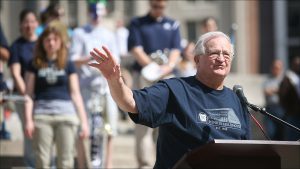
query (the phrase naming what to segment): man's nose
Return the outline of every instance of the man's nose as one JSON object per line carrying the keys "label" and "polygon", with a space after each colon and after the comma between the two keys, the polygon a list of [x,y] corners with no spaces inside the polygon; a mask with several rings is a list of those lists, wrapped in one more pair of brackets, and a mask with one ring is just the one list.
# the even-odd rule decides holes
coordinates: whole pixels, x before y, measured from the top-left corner
{"label": "man's nose", "polygon": [[217,60],[221,62],[225,62],[225,60],[226,60],[224,55],[221,51],[221,54],[220,52],[217,58]]}

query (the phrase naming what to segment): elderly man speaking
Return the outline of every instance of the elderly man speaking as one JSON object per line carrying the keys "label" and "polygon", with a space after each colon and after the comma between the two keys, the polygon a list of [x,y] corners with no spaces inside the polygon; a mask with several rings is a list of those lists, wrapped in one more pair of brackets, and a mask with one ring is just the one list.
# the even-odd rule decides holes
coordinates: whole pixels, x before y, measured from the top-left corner
{"label": "elderly man speaking", "polygon": [[122,110],[128,112],[132,120],[136,123],[142,124],[153,128],[159,126],[159,133],[157,145],[157,153],[156,162],[154,168],[171,168],[188,151],[212,141],[215,139],[249,139],[250,135],[250,128],[247,110],[241,103],[239,99],[232,90],[224,86],[224,80],[230,71],[232,61],[234,53],[229,37],[221,32],[209,32],[201,36],[198,41],[195,48],[195,55],[194,59],[196,63],[197,71],[195,76],[183,78],[174,78],[160,81],[152,86],[139,90],[132,90],[125,85],[122,79],[122,75],[120,71],[120,67],[115,60],[111,53],[106,47],[102,47],[103,53],[99,49],[95,49],[89,53],[97,60],[89,65],[100,70],[107,80],[113,98]]}

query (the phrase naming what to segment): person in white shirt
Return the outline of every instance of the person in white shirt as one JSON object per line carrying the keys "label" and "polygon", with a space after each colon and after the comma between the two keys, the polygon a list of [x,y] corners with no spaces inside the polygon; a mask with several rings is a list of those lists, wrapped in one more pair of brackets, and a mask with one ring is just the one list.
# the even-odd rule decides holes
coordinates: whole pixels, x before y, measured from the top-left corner
{"label": "person in white shirt", "polygon": [[[70,55],[70,59],[74,61],[78,69],[80,80],[81,92],[85,103],[85,107],[90,116],[91,134],[91,163],[92,167],[100,168],[98,167],[110,168],[112,164],[111,158],[112,148],[112,138],[117,132],[118,107],[111,97],[107,84],[103,76],[97,70],[92,68],[87,65],[89,62],[93,62],[89,52],[94,48],[104,45],[109,46],[109,47],[117,58],[117,62],[120,61],[115,38],[114,33],[103,26],[102,19],[106,13],[105,3],[91,3],[89,6],[89,11],[90,21],[87,25],[74,29],[73,36],[71,42]],[[103,162],[103,141],[98,141],[103,139],[103,133],[99,132],[105,128],[108,135],[106,149],[107,149],[106,160]]]}

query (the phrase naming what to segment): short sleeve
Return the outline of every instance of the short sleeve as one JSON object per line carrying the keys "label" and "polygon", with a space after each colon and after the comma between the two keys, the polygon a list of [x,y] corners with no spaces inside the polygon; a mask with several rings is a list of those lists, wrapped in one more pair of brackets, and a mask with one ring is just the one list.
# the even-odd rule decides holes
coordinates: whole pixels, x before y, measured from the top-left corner
{"label": "short sleeve", "polygon": [[167,112],[167,108],[169,101],[169,94],[170,92],[168,87],[166,83],[162,82],[158,82],[158,83],[150,87],[139,90],[134,90],[133,93],[134,98],[138,110],[138,114],[135,114],[129,113],[130,118],[136,123],[148,126],[153,128],[168,123],[172,121],[172,114],[171,114]]}
{"label": "short sleeve", "polygon": [[29,60],[31,61],[29,62],[27,71],[30,72],[37,74],[37,70],[38,72],[37,68],[33,65],[33,60]]}
{"label": "short sleeve", "polygon": [[13,44],[10,48],[10,54],[11,56],[9,57],[8,64],[10,66],[15,63],[19,63],[20,62],[18,54],[18,44],[17,46],[14,42]]}
{"label": "short sleeve", "polygon": [[69,75],[75,73],[76,73],[76,69],[75,64],[73,61],[68,61],[66,69],[67,74]]}
{"label": "short sleeve", "polygon": [[128,51],[129,51],[133,48],[137,46],[141,46],[142,44],[140,29],[138,22],[138,20],[137,19],[133,19],[129,27],[128,45]]}

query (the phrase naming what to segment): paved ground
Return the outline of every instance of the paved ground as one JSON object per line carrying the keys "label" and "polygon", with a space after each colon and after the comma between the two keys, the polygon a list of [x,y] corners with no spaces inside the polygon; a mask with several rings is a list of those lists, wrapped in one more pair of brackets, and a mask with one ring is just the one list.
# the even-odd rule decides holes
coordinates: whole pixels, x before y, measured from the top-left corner
{"label": "paved ground", "polygon": [[[134,130],[134,126],[135,124],[128,119],[127,121],[119,121],[119,135],[115,137],[114,143],[113,168],[137,168],[137,163],[135,153],[135,143]],[[153,165],[151,166],[154,166],[155,158],[155,154],[152,154],[151,158]]]}

